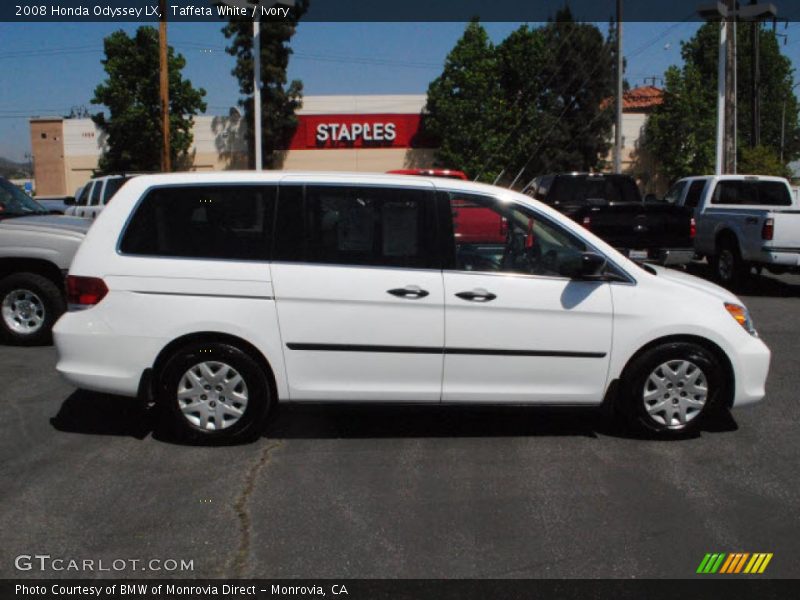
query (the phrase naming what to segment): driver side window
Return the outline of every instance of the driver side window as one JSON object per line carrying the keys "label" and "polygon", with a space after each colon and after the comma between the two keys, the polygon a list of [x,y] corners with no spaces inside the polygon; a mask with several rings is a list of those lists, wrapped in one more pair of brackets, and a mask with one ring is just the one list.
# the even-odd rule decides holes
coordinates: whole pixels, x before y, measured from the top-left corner
{"label": "driver side window", "polygon": [[562,227],[522,205],[501,202],[491,197],[450,192],[449,197],[455,246],[456,268],[461,271],[500,272],[563,277],[576,272],[580,264],[581,254],[588,249],[581,240]]}

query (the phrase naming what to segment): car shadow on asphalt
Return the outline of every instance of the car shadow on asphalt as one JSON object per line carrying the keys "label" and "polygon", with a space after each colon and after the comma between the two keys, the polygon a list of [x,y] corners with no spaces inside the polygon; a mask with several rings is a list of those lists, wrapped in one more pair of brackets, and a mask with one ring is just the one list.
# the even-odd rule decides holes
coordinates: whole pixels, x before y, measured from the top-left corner
{"label": "car shadow on asphalt", "polygon": [[58,431],[73,433],[132,437],[138,439],[144,439],[153,432],[157,424],[155,411],[147,408],[140,399],[115,396],[82,390],[77,390],[66,398],[55,417],[50,418],[51,425]]}
{"label": "car shadow on asphalt", "polygon": [[[510,437],[553,437],[564,436],[596,438],[602,436],[627,439],[648,439],[633,432],[619,420],[611,418],[597,410],[588,409],[517,406],[440,406],[368,404],[315,404],[276,406],[263,436],[272,439],[463,438]],[[70,433],[130,437],[141,440],[151,436],[158,441],[181,444],[166,428],[160,427],[156,409],[145,405],[140,400],[78,390],[65,400],[56,416],[49,421],[56,430]],[[706,421],[701,433],[720,433],[734,431],[739,428],[729,412],[723,411]]]}

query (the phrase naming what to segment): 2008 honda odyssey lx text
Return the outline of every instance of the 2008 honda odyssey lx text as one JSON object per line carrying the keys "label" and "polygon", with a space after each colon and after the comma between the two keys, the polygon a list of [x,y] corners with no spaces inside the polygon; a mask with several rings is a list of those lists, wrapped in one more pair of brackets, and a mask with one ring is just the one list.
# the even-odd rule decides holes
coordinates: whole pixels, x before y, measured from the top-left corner
{"label": "2008 honda odyssey lx text", "polygon": [[671,437],[695,430],[712,410],[749,404],[763,398],[770,357],[740,300],[722,288],[677,271],[636,265],[589,232],[539,202],[508,190],[455,180],[389,175],[274,172],[152,175],[133,178],[98,217],[74,259],[68,279],[70,310],[54,327],[59,372],[78,387],[129,396],[151,392],[182,434],[204,441],[237,440],[257,435],[275,401],[313,401],[516,404],[590,406],[610,402],[640,430]]}

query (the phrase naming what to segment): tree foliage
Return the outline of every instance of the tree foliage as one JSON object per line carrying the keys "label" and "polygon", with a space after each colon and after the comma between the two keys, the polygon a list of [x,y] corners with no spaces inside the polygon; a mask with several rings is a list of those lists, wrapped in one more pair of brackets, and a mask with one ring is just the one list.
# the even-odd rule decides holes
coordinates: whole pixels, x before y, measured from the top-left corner
{"label": "tree foliage", "polygon": [[[107,137],[106,149],[99,162],[100,171],[160,171],[162,141],[159,75],[159,32],[153,27],[141,26],[131,38],[122,30],[113,33],[104,39],[105,58],[102,62],[108,78],[95,88],[92,103],[107,106],[108,116],[100,112],[92,118]],[[194,88],[189,80],[183,79],[181,72],[186,63],[185,58],[170,47],[168,51],[170,131],[171,156],[173,168],[179,169],[189,167],[192,157],[188,154],[192,144],[193,116],[207,109],[204,102],[205,90]]]}
{"label": "tree foliage", "polygon": [[613,55],[608,41],[594,25],[574,22],[568,9],[558,13],[553,21],[538,29],[523,25],[496,46],[491,43],[483,27],[473,20],[448,56],[442,74],[429,85],[423,128],[427,135],[438,144],[437,165],[465,170],[472,177],[491,182],[498,177],[506,183],[523,184],[538,173],[568,170],[592,170],[602,167],[609,147],[613,108],[606,100],[613,92]]}
{"label": "tree foliage", "polygon": [[756,174],[778,176],[788,178],[791,176],[791,171],[787,166],[781,162],[778,154],[771,148],[760,145],[753,147],[745,147],[740,150],[740,155],[738,167],[739,172],[747,174]]}
{"label": "tree foliage", "polygon": [[[665,76],[665,102],[650,115],[645,131],[644,145],[659,161],[664,173],[670,180],[685,176],[712,173],[715,163],[719,37],[719,24],[709,23],[699,28],[695,36],[682,44],[683,67],[671,66]],[[753,149],[751,52],[753,41],[752,27],[741,24],[737,29],[737,140],[739,171],[743,172],[758,164],[766,164],[760,159],[770,154],[779,162],[783,110],[785,101],[785,143],[784,156],[787,162],[800,156],[800,130],[797,117],[798,101],[793,92],[793,71],[790,60],[781,53],[777,38],[770,28],[759,27],[760,63],[759,81],[761,149]]]}
{"label": "tree foliage", "polygon": [[[262,140],[263,166],[268,168],[279,167],[282,160],[278,150],[285,148],[297,126],[295,112],[302,104],[302,83],[297,79],[287,83],[287,66],[292,51],[288,44],[296,30],[297,22],[308,9],[308,0],[296,0],[291,19],[270,21],[264,20],[261,25],[261,56]],[[252,20],[233,19],[223,27],[223,34],[231,43],[225,50],[237,59],[232,73],[239,81],[240,93],[246,96],[238,102],[244,109],[250,133],[254,131],[253,75],[254,65]],[[254,157],[254,137],[251,133],[248,137],[250,156]]]}

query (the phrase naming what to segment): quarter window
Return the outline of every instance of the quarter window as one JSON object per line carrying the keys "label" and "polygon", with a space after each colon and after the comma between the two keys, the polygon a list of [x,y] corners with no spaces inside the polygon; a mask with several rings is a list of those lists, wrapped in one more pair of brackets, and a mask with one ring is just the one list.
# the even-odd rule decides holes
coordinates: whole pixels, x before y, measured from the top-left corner
{"label": "quarter window", "polygon": [[178,186],[153,189],[140,203],[123,235],[119,250],[125,254],[171,257],[182,257],[239,260],[269,260],[276,186]]}
{"label": "quarter window", "polygon": [[681,197],[686,187],[687,183],[688,182],[682,181],[673,185],[667,193],[664,198],[664,202],[671,204],[676,204]]}
{"label": "quarter window", "polygon": [[455,247],[456,269],[464,271],[505,272],[549,276],[566,276],[577,271],[581,258],[581,254],[587,250],[585,243],[564,228],[521,205],[500,202],[489,197],[451,192],[449,198]]}

